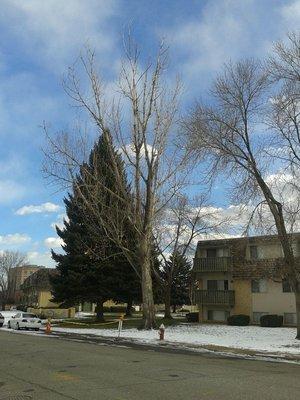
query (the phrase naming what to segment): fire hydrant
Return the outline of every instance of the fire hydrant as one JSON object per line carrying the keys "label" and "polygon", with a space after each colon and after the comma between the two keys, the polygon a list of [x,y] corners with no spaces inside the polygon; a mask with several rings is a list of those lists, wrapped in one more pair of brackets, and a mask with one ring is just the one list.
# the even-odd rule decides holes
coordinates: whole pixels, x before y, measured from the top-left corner
{"label": "fire hydrant", "polygon": [[165,327],[164,324],[160,324],[162,325],[159,327],[159,333],[158,331],[159,335],[159,340],[164,340]]}
{"label": "fire hydrant", "polygon": [[46,328],[45,332],[46,334],[50,334],[51,332],[51,321],[49,317],[46,324]]}

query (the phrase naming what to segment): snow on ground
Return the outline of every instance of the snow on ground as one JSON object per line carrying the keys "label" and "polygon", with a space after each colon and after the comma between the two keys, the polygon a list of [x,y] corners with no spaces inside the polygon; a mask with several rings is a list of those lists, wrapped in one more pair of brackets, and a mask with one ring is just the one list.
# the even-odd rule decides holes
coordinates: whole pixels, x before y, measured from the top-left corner
{"label": "snow on ground", "polygon": [[[257,326],[238,327],[222,325],[195,325],[184,324],[173,327],[167,327],[165,333],[165,340],[169,343],[173,343],[200,346],[205,346],[209,345],[240,349],[254,350],[258,352],[281,353],[300,355],[300,341],[295,339],[296,333],[296,329],[292,328],[264,328]],[[134,339],[138,342],[156,344],[158,343],[158,330],[142,331],[135,329],[124,329],[121,334],[122,338]],[[87,329],[65,328],[53,327],[53,331],[74,333],[88,335],[90,334],[99,336],[112,337],[118,336],[118,329]]]}
{"label": "snow on ground", "polygon": [[75,318],[81,319],[82,318],[89,318],[95,315],[95,313],[89,312],[76,312],[75,314]]}

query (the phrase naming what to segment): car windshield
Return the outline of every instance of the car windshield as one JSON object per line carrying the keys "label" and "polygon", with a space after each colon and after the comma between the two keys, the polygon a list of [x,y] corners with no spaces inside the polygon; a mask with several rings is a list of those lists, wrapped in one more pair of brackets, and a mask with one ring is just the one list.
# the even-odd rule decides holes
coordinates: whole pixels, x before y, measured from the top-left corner
{"label": "car windshield", "polygon": [[29,314],[25,313],[24,312],[23,317],[28,318],[37,318],[37,316],[33,314]]}

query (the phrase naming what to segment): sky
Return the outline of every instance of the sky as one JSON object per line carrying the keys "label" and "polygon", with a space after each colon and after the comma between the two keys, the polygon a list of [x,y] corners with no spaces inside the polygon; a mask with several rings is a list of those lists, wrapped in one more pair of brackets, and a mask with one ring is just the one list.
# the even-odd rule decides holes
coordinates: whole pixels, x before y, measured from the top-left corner
{"label": "sky", "polygon": [[[225,62],[238,60],[243,57],[266,57],[271,51],[273,41],[284,39],[286,32],[299,29],[300,13],[300,0],[129,0],[25,0],[0,0],[0,250],[18,250],[26,253],[30,263],[48,266],[54,266],[50,253],[50,248],[59,249],[61,243],[56,235],[55,224],[61,224],[64,215],[63,194],[48,183],[41,172],[43,156],[42,150],[45,140],[41,126],[45,122],[55,130],[68,129],[74,118],[74,110],[62,87],[62,79],[69,66],[73,64],[86,43],[96,51],[102,73],[108,84],[114,81],[122,53],[122,35],[129,25],[144,54],[152,54],[160,40],[164,39],[170,48],[170,77],[179,73],[184,84],[183,109],[188,109],[196,99],[205,97],[210,83]],[[220,207],[230,207],[224,195],[226,191],[221,184],[215,192],[215,204]]]}

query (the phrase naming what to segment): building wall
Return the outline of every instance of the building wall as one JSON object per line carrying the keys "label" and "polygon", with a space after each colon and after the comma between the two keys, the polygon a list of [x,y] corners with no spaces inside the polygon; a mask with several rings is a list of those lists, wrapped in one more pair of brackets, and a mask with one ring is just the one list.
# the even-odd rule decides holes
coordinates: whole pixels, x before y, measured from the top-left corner
{"label": "building wall", "polygon": [[251,285],[251,281],[249,280],[241,280],[235,279],[234,281],[233,288],[235,292],[235,305],[233,309],[232,310],[232,314],[245,314],[251,316],[252,314],[252,300]]}
{"label": "building wall", "polygon": [[38,266],[23,266],[21,267],[17,267],[13,268],[9,271],[8,280],[8,287],[10,298],[16,302],[18,302],[20,299],[22,293],[20,289],[20,286],[24,283],[25,279],[35,272],[41,268]]}
{"label": "building wall", "polygon": [[282,282],[275,282],[271,280],[267,280],[267,292],[263,293],[252,293],[252,312],[267,312],[270,314],[278,314],[282,315],[285,313],[295,313],[296,311],[295,298],[293,293],[282,293]]}
{"label": "building wall", "polygon": [[38,307],[58,307],[59,305],[59,304],[52,302],[51,303],[52,295],[50,291],[39,291],[38,294]]}
{"label": "building wall", "polygon": [[[266,244],[260,243],[253,243],[254,246],[257,246],[258,259],[268,259],[279,258],[283,256],[281,245],[278,243],[270,243]],[[246,248],[246,259],[250,259],[250,247],[249,244]]]}

